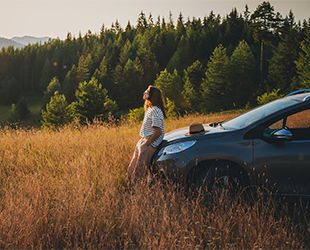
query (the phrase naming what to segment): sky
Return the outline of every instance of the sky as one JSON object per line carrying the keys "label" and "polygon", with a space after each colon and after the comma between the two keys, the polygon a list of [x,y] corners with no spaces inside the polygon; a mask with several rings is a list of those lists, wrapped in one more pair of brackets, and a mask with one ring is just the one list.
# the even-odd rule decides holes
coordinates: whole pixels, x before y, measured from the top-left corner
{"label": "sky", "polygon": [[[250,0],[0,0],[0,37],[11,38],[15,36],[22,36],[29,35],[39,37],[47,36],[53,38],[65,39],[68,32],[77,37],[80,31],[83,36],[89,29],[93,33],[99,33],[103,23],[107,28],[111,27],[112,22],[118,21],[124,29],[129,20],[132,25],[136,25],[139,14],[142,10],[147,16],[151,13],[155,22],[158,16],[165,17],[167,20],[171,11],[175,23],[181,11],[185,21],[188,18],[198,17],[202,18],[209,15],[212,9],[215,14],[219,14],[223,17],[228,14],[235,6],[240,14],[244,12],[246,3],[251,13],[253,13],[257,6],[264,1]],[[292,10],[296,20],[302,20],[310,18],[310,0],[270,0],[271,5],[274,6],[275,11],[281,13],[284,17]]]}

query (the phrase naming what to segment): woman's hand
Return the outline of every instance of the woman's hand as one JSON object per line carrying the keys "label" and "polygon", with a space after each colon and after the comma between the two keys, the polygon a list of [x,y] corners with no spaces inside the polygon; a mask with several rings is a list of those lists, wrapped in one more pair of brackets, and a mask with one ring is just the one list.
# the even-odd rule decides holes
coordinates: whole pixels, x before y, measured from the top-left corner
{"label": "woman's hand", "polygon": [[154,129],[154,132],[151,137],[147,140],[146,145],[149,146],[158,138],[160,137],[161,133],[161,129],[158,127],[153,126],[152,128]]}

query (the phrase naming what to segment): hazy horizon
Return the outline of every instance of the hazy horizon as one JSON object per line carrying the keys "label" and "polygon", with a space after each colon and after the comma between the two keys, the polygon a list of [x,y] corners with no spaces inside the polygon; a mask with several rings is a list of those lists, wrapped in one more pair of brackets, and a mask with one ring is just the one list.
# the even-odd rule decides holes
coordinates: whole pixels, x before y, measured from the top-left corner
{"label": "hazy horizon", "polygon": [[[5,10],[0,17],[0,37],[11,39],[16,36],[21,37],[26,36],[59,38],[64,39],[69,32],[74,36],[78,36],[80,31],[83,36],[89,29],[93,33],[99,33],[103,24],[109,28],[117,19],[123,28],[127,25],[128,21],[135,26],[140,12],[143,11],[147,18],[151,13],[155,22],[158,16],[163,17],[167,20],[171,11],[175,23],[180,12],[185,19],[194,17],[201,18],[209,15],[211,11],[223,17],[228,14],[233,8],[237,9],[238,13],[244,13],[246,3],[251,13],[255,10],[258,5],[264,1],[250,0],[196,0],[192,1],[180,0],[133,0],[129,2],[128,0],[91,0],[87,1],[79,0],[56,0],[52,1],[44,0],[0,0]],[[310,0],[269,0],[276,12],[280,12],[284,18],[292,10],[296,21],[301,21],[309,18],[310,4]]]}

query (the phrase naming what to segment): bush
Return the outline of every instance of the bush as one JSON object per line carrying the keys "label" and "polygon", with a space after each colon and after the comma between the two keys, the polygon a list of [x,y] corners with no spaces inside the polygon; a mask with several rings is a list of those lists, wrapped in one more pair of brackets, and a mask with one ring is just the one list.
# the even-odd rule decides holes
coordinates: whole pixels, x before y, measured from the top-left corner
{"label": "bush", "polygon": [[130,109],[130,110],[128,114],[128,121],[131,122],[138,122],[143,120],[144,116],[144,107],[139,107],[141,108]]}
{"label": "bush", "polygon": [[167,108],[167,117],[177,117],[179,116],[179,112],[174,102],[172,101],[168,98],[166,98]]}
{"label": "bush", "polygon": [[266,92],[262,95],[257,97],[257,102],[260,106],[261,105],[268,103],[272,101],[280,98],[284,96],[282,94],[278,94],[278,91],[279,93],[280,89],[275,89],[271,92]]}

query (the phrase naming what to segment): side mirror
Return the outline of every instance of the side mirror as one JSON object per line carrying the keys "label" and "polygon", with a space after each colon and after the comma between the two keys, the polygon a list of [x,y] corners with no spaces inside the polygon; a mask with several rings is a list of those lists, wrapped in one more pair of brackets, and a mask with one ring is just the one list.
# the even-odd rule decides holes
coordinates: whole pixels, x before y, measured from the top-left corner
{"label": "side mirror", "polygon": [[285,128],[278,130],[274,132],[271,136],[272,138],[280,140],[290,140],[294,137],[293,136],[292,132],[287,129],[283,129]]}

